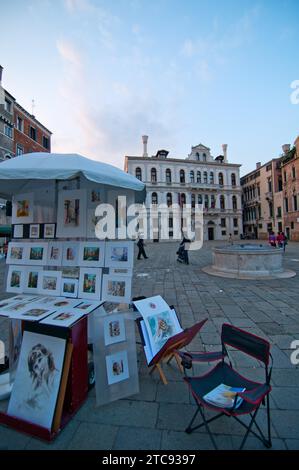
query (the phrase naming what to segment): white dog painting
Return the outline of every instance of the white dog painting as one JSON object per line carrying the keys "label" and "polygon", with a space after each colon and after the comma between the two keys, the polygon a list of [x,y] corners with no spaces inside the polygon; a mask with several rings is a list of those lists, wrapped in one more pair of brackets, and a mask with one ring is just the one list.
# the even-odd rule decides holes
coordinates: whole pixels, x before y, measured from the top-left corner
{"label": "white dog painting", "polygon": [[8,408],[8,414],[12,415],[50,429],[52,425],[61,378],[66,342],[64,339],[39,334],[26,331],[24,333],[20,357],[16,376]]}

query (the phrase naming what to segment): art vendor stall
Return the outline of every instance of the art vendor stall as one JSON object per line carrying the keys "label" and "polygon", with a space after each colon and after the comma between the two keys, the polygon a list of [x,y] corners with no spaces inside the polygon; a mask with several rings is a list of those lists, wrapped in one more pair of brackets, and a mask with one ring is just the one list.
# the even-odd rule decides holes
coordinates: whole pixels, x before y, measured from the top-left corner
{"label": "art vendor stall", "polygon": [[[88,388],[88,344],[95,341],[94,358],[97,404],[102,404],[138,392],[138,381],[134,323],[126,309],[131,302],[131,288],[133,268],[133,242],[123,237],[123,229],[128,223],[126,208],[119,206],[118,196],[126,196],[126,207],[136,201],[141,202],[144,192],[144,184],[134,177],[110,165],[90,160],[79,155],[32,153],[1,163],[0,168],[0,197],[12,201],[12,239],[8,248],[6,293],[15,295],[0,300],[0,317],[6,317],[9,327],[8,353],[10,369],[0,375],[0,399],[9,398],[7,411],[0,413],[0,423],[48,440],[56,436],[85,400]],[[98,238],[95,230],[99,220],[95,210],[100,204],[110,204],[113,208],[114,236]],[[115,306],[109,314],[105,307],[108,302]]]}

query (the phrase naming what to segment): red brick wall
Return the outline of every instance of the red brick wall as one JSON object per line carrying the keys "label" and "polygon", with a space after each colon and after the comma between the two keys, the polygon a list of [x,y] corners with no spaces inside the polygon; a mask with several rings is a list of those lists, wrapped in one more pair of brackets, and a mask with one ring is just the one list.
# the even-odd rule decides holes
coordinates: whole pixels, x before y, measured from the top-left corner
{"label": "red brick wall", "polygon": [[[14,136],[14,152],[17,153],[17,145],[21,145],[23,149],[23,153],[38,152],[51,152],[51,135],[45,131],[43,131],[38,127],[34,121],[29,118],[19,110],[16,108],[14,119],[15,123]],[[23,132],[19,131],[17,127],[17,121],[18,115],[23,121]],[[36,140],[31,139],[30,134],[30,128],[32,125],[36,130]],[[49,147],[47,150],[43,145],[43,136],[48,138]]]}

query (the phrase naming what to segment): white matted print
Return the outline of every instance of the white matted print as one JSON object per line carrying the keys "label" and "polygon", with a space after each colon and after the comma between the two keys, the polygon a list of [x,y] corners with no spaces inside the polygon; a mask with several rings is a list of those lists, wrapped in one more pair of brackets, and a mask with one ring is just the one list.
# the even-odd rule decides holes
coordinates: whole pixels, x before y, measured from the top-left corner
{"label": "white matted print", "polygon": [[100,218],[100,217],[95,215],[95,209],[88,209],[87,212],[87,219],[86,223],[87,227],[87,235],[86,233],[87,238],[97,238],[95,230],[96,230],[96,226]]}
{"label": "white matted print", "polygon": [[60,271],[56,271],[52,270],[54,271],[42,271],[39,277],[39,281],[38,290],[40,294],[43,294],[59,296],[60,295],[61,285],[61,273]]}
{"label": "white matted print", "polygon": [[26,268],[22,266],[16,266],[10,265],[9,267],[7,279],[7,289],[6,287],[7,292],[22,293],[24,290],[24,284],[25,278]]}
{"label": "white matted print", "polygon": [[26,243],[14,242],[10,242],[8,246],[7,259],[7,261],[6,259],[7,264],[25,264],[27,256],[27,245]]}
{"label": "white matted print", "polygon": [[62,262],[63,243],[61,242],[49,242],[48,247],[48,254],[47,265],[52,266],[61,266]]}
{"label": "white matted print", "polygon": [[27,266],[26,269],[24,287],[24,292],[27,293],[38,293],[38,281],[40,274],[40,273],[43,269],[43,267],[41,266]]}
{"label": "white matted print", "polygon": [[86,190],[71,190],[67,191],[59,191],[58,194],[57,232],[57,237],[82,237],[86,236]]}
{"label": "white matted print", "polygon": [[12,197],[12,224],[19,224],[32,223],[33,221],[34,201],[34,197],[33,193],[26,193],[22,194],[16,195]]}
{"label": "white matted print", "polygon": [[54,223],[47,223],[45,224],[44,225],[44,232],[43,234],[44,238],[55,238],[55,230],[56,224]]}
{"label": "white matted print", "polygon": [[134,243],[131,241],[124,241],[122,242],[107,242],[105,249],[105,266],[113,268],[133,268],[133,259]]}
{"label": "white matted print", "polygon": [[23,337],[21,351],[14,385],[8,407],[8,414],[51,430],[60,384],[62,374],[66,343],[65,339],[25,331]]}
{"label": "white matted print", "polygon": [[111,385],[129,378],[129,373],[128,360],[127,351],[121,351],[111,355],[106,355],[106,364],[108,384]]}
{"label": "white matted print", "polygon": [[62,278],[61,283],[61,296],[76,298],[78,294],[78,281],[77,279],[67,278]]}
{"label": "white matted print", "polygon": [[19,225],[14,225],[13,236],[15,238],[23,238],[24,232],[24,228],[23,224],[17,224]]}
{"label": "white matted print", "polygon": [[97,308],[101,306],[103,303],[104,302],[89,300],[91,301],[85,300],[87,301],[80,302],[77,306],[76,304],[76,309],[82,311],[87,314],[93,311]]}
{"label": "white matted print", "polygon": [[131,277],[127,276],[115,275],[103,275],[102,298],[103,300],[112,302],[123,303],[131,303]]}
{"label": "white matted print", "polygon": [[79,319],[84,315],[84,312],[76,311],[73,309],[61,309],[61,310],[54,313],[45,318],[41,323],[52,325],[67,327],[71,325]]}
{"label": "white matted print", "polygon": [[78,266],[80,243],[78,242],[64,242],[63,244],[62,265],[65,266]]}
{"label": "white matted print", "polygon": [[30,224],[29,233],[29,238],[40,238],[40,225],[38,224]]}
{"label": "white matted print", "polygon": [[126,340],[124,315],[123,317],[122,313],[117,315],[108,315],[104,320],[104,336],[105,346],[121,342]]}
{"label": "white matted print", "polygon": [[100,204],[103,203],[103,190],[100,189],[100,187],[95,187],[93,188],[88,190],[88,198],[87,200],[88,206],[95,206],[95,207]]}
{"label": "white matted print", "polygon": [[104,266],[105,256],[105,242],[100,242],[95,241],[95,242],[80,242],[79,257],[78,264],[79,266],[102,267]]}
{"label": "white matted print", "polygon": [[46,265],[47,261],[47,254],[48,244],[46,243],[29,243],[28,246],[28,251],[27,258],[28,264],[33,265]]}
{"label": "white matted print", "polygon": [[101,278],[102,270],[99,268],[80,268],[79,288],[78,293],[78,297],[82,298],[91,299],[101,299]]}
{"label": "white matted print", "polygon": [[39,321],[43,319],[55,311],[54,307],[48,306],[46,307],[42,304],[37,303],[39,302],[32,302],[34,303],[29,303],[23,310],[19,311],[13,311],[9,313],[10,318],[21,319],[21,320],[32,321]]}

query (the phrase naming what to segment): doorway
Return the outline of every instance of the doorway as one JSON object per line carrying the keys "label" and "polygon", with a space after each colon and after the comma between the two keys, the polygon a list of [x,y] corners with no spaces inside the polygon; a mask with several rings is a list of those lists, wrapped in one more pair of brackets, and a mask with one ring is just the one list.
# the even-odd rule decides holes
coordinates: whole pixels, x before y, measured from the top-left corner
{"label": "doorway", "polygon": [[214,240],[214,228],[212,227],[208,227],[208,240]]}

